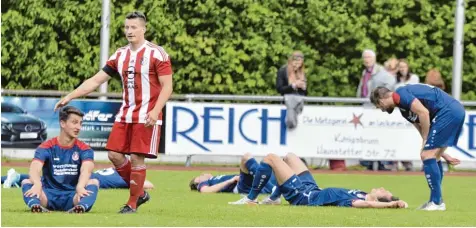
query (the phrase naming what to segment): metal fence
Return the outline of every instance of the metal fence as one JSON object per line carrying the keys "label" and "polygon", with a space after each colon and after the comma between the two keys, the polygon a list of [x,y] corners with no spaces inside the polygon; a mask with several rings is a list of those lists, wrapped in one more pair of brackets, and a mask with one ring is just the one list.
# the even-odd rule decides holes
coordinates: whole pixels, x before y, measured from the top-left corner
{"label": "metal fence", "polygon": [[[266,102],[283,102],[283,96],[273,96],[251,95],[228,95],[206,94],[186,94],[184,95],[172,95],[172,100],[183,100],[191,102],[203,100],[212,101],[242,101],[259,102],[257,101]],[[6,95],[21,96],[31,96],[54,97],[59,97],[67,95],[69,92],[65,91],[45,90],[2,90],[1,92],[2,96]],[[334,103],[357,104],[365,104],[370,102],[369,99],[364,98],[344,97],[305,97],[305,101],[309,103]],[[122,98],[122,93],[105,93],[93,92],[86,96],[89,98],[97,98],[105,96],[109,98],[116,99]],[[476,101],[460,101],[465,106],[472,107],[476,107]]]}

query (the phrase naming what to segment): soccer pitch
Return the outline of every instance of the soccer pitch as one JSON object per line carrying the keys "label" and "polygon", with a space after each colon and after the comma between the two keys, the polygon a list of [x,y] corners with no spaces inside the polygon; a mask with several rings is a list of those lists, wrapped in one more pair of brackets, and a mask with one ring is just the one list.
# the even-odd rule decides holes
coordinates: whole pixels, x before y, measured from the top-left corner
{"label": "soccer pitch", "polygon": [[[279,206],[261,205],[254,206],[242,205],[228,205],[228,202],[240,199],[240,195],[232,194],[202,194],[190,191],[188,187],[189,182],[192,177],[201,173],[201,171],[163,171],[149,170],[147,174],[147,179],[153,182],[156,188],[150,192],[152,197],[148,203],[140,207],[137,214],[117,214],[120,207],[128,198],[128,190],[100,190],[97,201],[90,213],[84,214],[67,214],[63,212],[55,212],[47,214],[34,214],[30,213],[23,201],[20,189],[1,189],[2,226],[134,226],[243,226],[476,226],[476,176],[445,176],[443,184],[444,199],[447,206],[447,211],[419,211],[415,209],[429,198],[429,191],[423,175],[371,175],[349,174],[313,174],[321,187],[336,187],[357,188],[366,191],[373,187],[385,187],[398,196],[409,203],[409,209],[362,209],[327,207],[302,207],[290,206],[285,203]],[[10,167],[2,167],[3,176]],[[27,168],[17,168],[21,172],[27,172]],[[214,175],[224,173],[212,171]]]}

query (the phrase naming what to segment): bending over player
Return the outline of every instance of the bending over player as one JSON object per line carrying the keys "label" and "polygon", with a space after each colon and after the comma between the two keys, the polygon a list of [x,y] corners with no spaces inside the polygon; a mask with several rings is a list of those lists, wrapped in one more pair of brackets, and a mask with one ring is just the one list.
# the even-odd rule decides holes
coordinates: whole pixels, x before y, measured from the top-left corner
{"label": "bending over player", "polygon": [[[98,170],[91,174],[91,179],[97,179],[99,182],[99,189],[128,189],[129,186],[122,178],[114,168],[106,168],[104,169]],[[16,172],[14,168],[7,171],[7,176],[1,176],[1,184],[3,184],[3,188],[19,187],[24,179],[29,179],[29,174],[21,174]],[[153,189],[154,185],[149,181],[145,179],[144,186],[145,190]]]}
{"label": "bending over player", "polygon": [[[214,176],[208,173],[202,174],[192,179],[189,185],[191,190],[198,191],[202,193],[216,193],[220,192],[246,194],[250,192],[252,185],[254,177],[253,176],[256,172],[260,164],[248,153],[242,156],[240,166],[240,175],[231,174],[233,175],[222,175]],[[270,179],[264,186],[261,193],[267,194],[271,194],[272,190],[276,185],[276,180],[273,174]]]}
{"label": "bending over player", "polygon": [[266,183],[272,172],[274,172],[279,186],[278,188],[288,202],[292,205],[321,206],[334,206],[364,208],[404,208],[409,207],[407,203],[396,198],[388,191],[383,188],[372,189],[369,194],[360,190],[355,190],[340,188],[330,188],[320,189],[309,171],[300,158],[290,152],[285,156],[284,160],[274,154],[268,154],[261,163],[256,174],[252,190],[249,195],[235,202],[229,204],[257,204],[256,198],[263,185],[255,184],[258,183]]}
{"label": "bending over player", "polygon": [[421,158],[423,162],[423,168],[431,193],[430,200],[418,209],[431,211],[438,210],[446,210],[446,206],[442,199],[441,186],[443,175],[443,169],[440,157],[442,157],[449,163],[454,165],[459,164],[459,160],[451,157],[444,153],[447,147],[457,145],[458,139],[464,123],[465,115],[465,110],[462,104],[457,100],[453,98],[439,88],[424,84],[417,84],[401,87],[393,92],[384,87],[378,87],[372,92],[371,101],[375,106],[385,112],[392,113],[395,107],[399,108],[402,116],[416,127],[422,138]]}
{"label": "bending over player", "polygon": [[[59,111],[60,128],[61,128],[59,136],[42,143],[36,150],[33,161],[31,162],[29,174],[30,178],[22,181],[22,189],[24,201],[32,212],[48,212],[48,210],[61,211],[67,211],[71,213],[82,213],[90,211],[95,202],[98,192],[99,184],[96,179],[90,179],[91,174],[94,167],[94,155],[92,149],[84,143],[77,139],[82,125],[82,118],[84,114],[78,109],[68,105]],[[41,171],[43,175],[41,178]]]}

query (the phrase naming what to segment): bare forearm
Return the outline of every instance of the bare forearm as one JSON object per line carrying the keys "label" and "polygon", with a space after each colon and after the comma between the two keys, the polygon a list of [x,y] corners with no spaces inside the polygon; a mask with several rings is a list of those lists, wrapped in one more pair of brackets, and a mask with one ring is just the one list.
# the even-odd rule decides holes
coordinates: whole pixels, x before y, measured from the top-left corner
{"label": "bare forearm", "polygon": [[384,202],[370,201],[366,201],[360,200],[353,203],[353,207],[360,208],[391,208],[396,206],[393,203],[389,202]]}
{"label": "bare forearm", "polygon": [[171,96],[173,91],[172,84],[165,84],[162,89],[157,100],[155,105],[154,108],[157,112],[160,112],[163,108],[164,106]]}
{"label": "bare forearm", "polygon": [[42,185],[41,180],[41,171],[42,165],[41,163],[39,164],[35,162],[32,162],[31,166],[30,164],[29,177],[30,181],[35,185]]}
{"label": "bare forearm", "polygon": [[105,71],[101,70],[92,77],[83,82],[80,86],[69,94],[68,93],[69,98],[74,99],[88,94],[94,91],[102,84],[110,79],[110,77]]}
{"label": "bare forearm", "polygon": [[208,187],[205,191],[201,191],[201,192],[206,193],[214,193],[218,192],[222,189],[228,186],[234,182],[233,180],[229,180],[224,182]]}
{"label": "bare forearm", "polygon": [[73,99],[84,96],[96,90],[100,85],[101,84],[91,78],[82,83],[81,85],[69,94],[67,95],[72,99]]}
{"label": "bare forearm", "polygon": [[421,114],[423,115],[419,115],[420,124],[421,132],[420,132],[422,136],[423,140],[427,140],[428,134],[429,134],[430,122],[429,115],[427,114]]}
{"label": "bare forearm", "polygon": [[413,124],[418,131],[422,138],[424,138],[422,134],[422,131],[419,123],[415,123]]}
{"label": "bare forearm", "polygon": [[77,187],[83,187],[83,189],[86,185],[91,176],[92,171],[94,167],[94,164],[91,162],[84,162],[87,164],[83,164],[80,171],[80,176],[78,182]]}

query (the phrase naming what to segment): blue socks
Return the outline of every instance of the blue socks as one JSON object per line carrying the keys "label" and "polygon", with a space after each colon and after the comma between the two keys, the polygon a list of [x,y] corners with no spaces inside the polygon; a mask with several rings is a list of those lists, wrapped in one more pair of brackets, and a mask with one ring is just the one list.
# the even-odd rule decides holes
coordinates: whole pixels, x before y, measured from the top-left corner
{"label": "blue socks", "polygon": [[86,210],[86,211],[90,211],[96,200],[99,188],[98,186],[94,185],[87,185],[85,188],[86,190],[91,191],[90,195],[85,197],[81,198],[78,204],[79,205],[83,206]]}
{"label": "blue socks", "polygon": [[248,199],[255,200],[265,185],[266,185],[270,178],[272,173],[272,169],[270,165],[264,162],[261,162],[260,165],[257,170],[253,180],[252,187],[248,195]]}
{"label": "blue socks", "polygon": [[257,171],[257,170],[259,167],[259,165],[255,159],[256,158],[250,158],[245,164],[246,169],[247,167],[248,172],[250,175],[254,175]]}
{"label": "blue socks", "polygon": [[442,183],[443,178],[444,174],[443,167],[441,160],[440,159],[437,163],[440,171],[441,177],[440,183]]}
{"label": "blue socks", "polygon": [[22,190],[23,196],[24,201],[29,208],[34,205],[40,205],[40,199],[35,196],[31,197],[28,197],[24,195],[26,192],[32,188],[33,184],[25,184],[22,186]]}
{"label": "blue socks", "polygon": [[439,205],[441,202],[441,183],[442,177],[440,171],[440,169],[435,158],[431,158],[423,161],[423,166],[426,179],[428,183],[428,185],[431,191],[430,200],[432,202]]}
{"label": "blue socks", "polygon": [[281,197],[281,193],[280,189],[278,185],[276,185],[273,189],[271,196],[269,198],[274,201],[275,200],[279,199]]}

